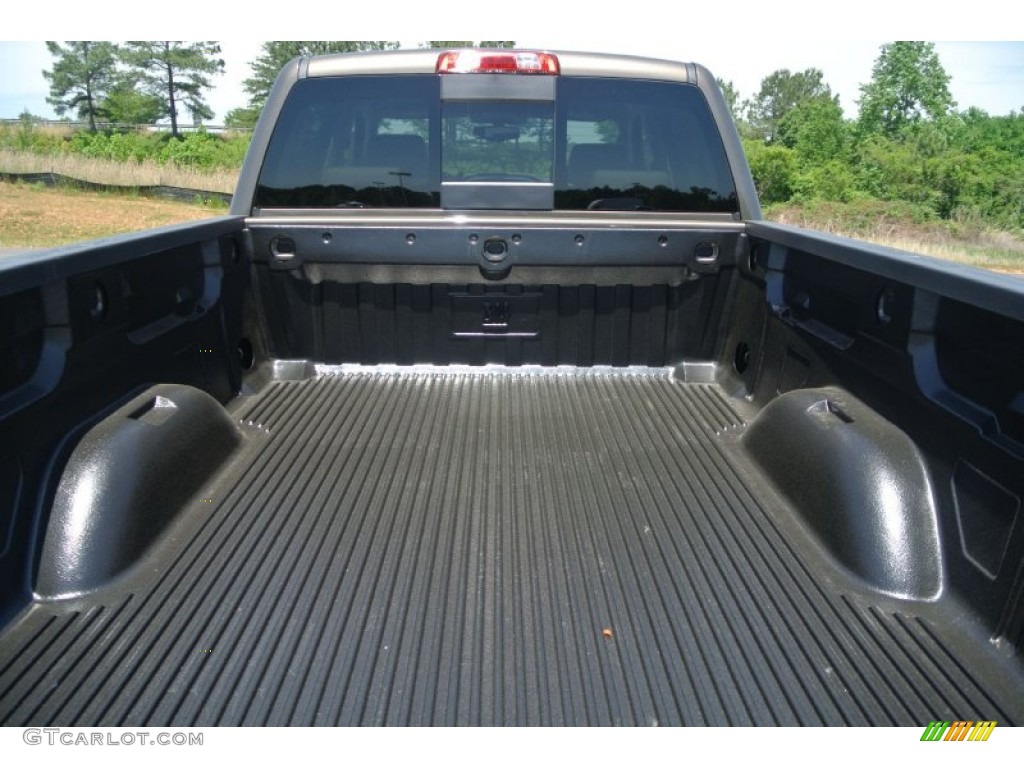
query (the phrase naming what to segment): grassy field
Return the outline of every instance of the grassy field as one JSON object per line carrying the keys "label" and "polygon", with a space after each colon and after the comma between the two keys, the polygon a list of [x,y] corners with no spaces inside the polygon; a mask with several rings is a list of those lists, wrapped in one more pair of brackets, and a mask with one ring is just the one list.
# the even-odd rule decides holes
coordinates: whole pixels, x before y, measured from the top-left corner
{"label": "grassy field", "polygon": [[835,203],[821,203],[811,206],[777,206],[766,210],[765,217],[773,221],[821,231],[1001,272],[1024,274],[1024,238],[1013,233],[989,229],[974,223],[931,220],[915,220],[907,215],[892,215],[892,207],[878,201],[868,204],[847,205]]}
{"label": "grassy field", "polygon": [[49,247],[88,239],[206,218],[226,213],[226,209],[116,194],[86,192],[69,189],[46,188],[41,185],[12,184],[0,182],[0,247]]}
{"label": "grassy field", "polygon": [[151,161],[135,162],[118,162],[67,153],[63,154],[45,155],[0,148],[0,171],[11,173],[34,173],[51,172],[90,182],[124,186],[140,186],[163,185],[213,192],[233,193],[239,172],[223,170],[208,172],[183,168],[173,165],[160,165]]}
{"label": "grassy field", "polygon": [[[0,247],[43,247],[205,218],[226,213],[226,208],[150,199],[142,197],[0,182]],[[892,216],[883,205],[871,208],[822,204],[808,207],[779,207],[768,210],[765,216],[771,220],[851,237],[998,271],[1024,275],[1024,239],[1010,233],[986,230],[975,226],[936,221],[915,221],[906,216]],[[98,180],[110,183],[109,176]]]}

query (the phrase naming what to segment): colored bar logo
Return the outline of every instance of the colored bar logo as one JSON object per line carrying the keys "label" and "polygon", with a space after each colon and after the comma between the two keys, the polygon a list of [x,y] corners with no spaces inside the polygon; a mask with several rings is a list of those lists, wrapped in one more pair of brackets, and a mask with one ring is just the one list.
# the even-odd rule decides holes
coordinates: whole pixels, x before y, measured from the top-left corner
{"label": "colored bar logo", "polygon": [[997,724],[997,721],[980,721],[976,723],[972,721],[931,721],[925,729],[920,739],[922,741],[987,741]]}

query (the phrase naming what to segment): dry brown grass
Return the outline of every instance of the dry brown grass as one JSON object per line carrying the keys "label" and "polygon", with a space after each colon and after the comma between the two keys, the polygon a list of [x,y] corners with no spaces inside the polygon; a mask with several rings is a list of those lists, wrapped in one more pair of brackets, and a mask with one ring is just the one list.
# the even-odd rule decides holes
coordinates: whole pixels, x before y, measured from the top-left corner
{"label": "dry brown grass", "polygon": [[213,209],[202,206],[147,198],[59,189],[0,182],[0,247],[50,247],[78,241],[206,218],[224,213],[223,209]]}
{"label": "dry brown grass", "polygon": [[880,211],[859,211],[838,206],[825,206],[816,210],[796,207],[780,207],[772,209],[767,218],[773,221],[858,239],[881,245],[1006,273],[1024,274],[1024,239],[1010,232],[955,225],[940,221],[914,221],[904,216],[890,216]]}
{"label": "dry brown grass", "polygon": [[[225,209],[131,196],[58,189],[0,182],[0,246],[23,247],[45,247],[220,215]],[[846,220],[841,215],[825,217],[793,208],[772,210],[770,220],[819,230],[998,271],[1024,275],[1024,240],[1011,233],[979,230],[956,233],[935,222],[923,224],[877,217],[869,223]],[[94,179],[104,183],[148,184],[157,183],[194,188],[201,188],[196,179],[160,177],[125,182],[110,181],[110,177]],[[134,171],[116,163],[110,163],[123,175]],[[67,166],[55,166],[52,171],[69,175]],[[0,155],[20,155],[26,153],[10,153],[0,150]],[[4,158],[0,157],[0,168],[4,168]],[[73,170],[81,171],[82,166],[76,165]],[[232,179],[228,191],[234,190]]]}
{"label": "dry brown grass", "polygon": [[70,154],[43,155],[0,148],[0,171],[11,173],[38,173],[51,172],[90,182],[124,186],[140,186],[165,185],[205,191],[233,193],[239,172],[223,170],[210,172],[184,169],[171,165],[163,166],[151,161],[137,162],[119,162]]}

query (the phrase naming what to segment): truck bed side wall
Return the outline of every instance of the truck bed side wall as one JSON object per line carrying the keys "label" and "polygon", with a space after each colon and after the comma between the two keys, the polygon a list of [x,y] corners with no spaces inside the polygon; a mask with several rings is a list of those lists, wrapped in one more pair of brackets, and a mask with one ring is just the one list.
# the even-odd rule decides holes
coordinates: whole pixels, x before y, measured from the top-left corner
{"label": "truck bed side wall", "polygon": [[840,386],[910,436],[925,458],[938,517],[944,580],[951,594],[980,615],[988,632],[1020,650],[1024,636],[1024,532],[1020,501],[1024,493],[1024,374],[1024,311],[1018,279],[838,238],[765,223],[750,223],[751,258],[741,266],[733,319],[718,360],[726,377],[751,393],[755,403],[765,404],[784,393],[809,387]]}
{"label": "truck bed side wall", "polygon": [[[225,217],[213,221],[93,242],[19,258],[6,263],[0,287],[0,377],[0,618],[5,618],[30,598],[34,557],[45,528],[56,481],[70,450],[88,427],[148,384],[174,381],[204,390],[224,403],[239,389],[241,378],[238,350],[242,329],[242,303],[246,273],[239,239],[241,218]],[[128,483],[135,467],[117,467]]]}

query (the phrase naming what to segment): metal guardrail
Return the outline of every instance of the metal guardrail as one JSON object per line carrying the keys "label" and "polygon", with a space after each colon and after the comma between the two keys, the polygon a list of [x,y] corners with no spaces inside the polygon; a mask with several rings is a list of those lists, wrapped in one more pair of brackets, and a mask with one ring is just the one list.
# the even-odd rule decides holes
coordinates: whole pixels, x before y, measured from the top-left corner
{"label": "metal guardrail", "polygon": [[198,190],[165,185],[117,185],[87,181],[51,172],[21,173],[0,172],[0,181],[19,181],[27,183],[41,183],[47,186],[69,186],[90,191],[129,192],[147,196],[190,202],[194,202],[198,198],[209,200],[219,200],[230,205],[233,196],[227,193],[205,190]]}

